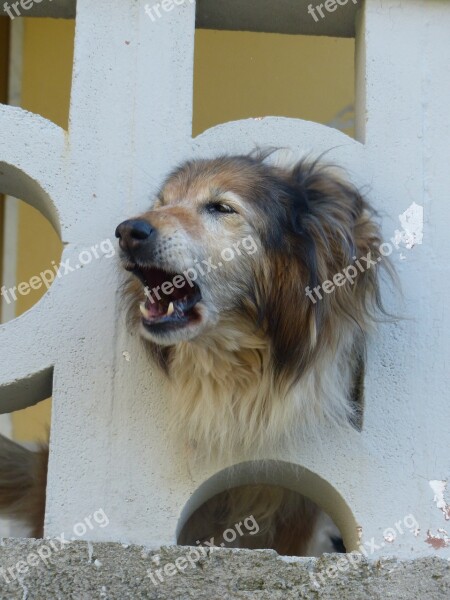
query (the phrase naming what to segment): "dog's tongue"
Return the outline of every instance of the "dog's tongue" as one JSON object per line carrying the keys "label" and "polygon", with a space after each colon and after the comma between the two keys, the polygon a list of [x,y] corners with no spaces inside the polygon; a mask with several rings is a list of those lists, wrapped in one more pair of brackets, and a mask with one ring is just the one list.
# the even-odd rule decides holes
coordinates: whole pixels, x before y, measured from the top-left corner
{"label": "dog's tongue", "polygon": [[147,312],[147,316],[152,318],[156,318],[167,315],[168,304],[162,304],[158,302],[152,302],[148,298],[145,303],[145,308]]}
{"label": "dog's tongue", "polygon": [[140,311],[145,321],[158,321],[167,318],[173,320],[185,318],[188,311],[192,309],[195,304],[201,297],[198,287],[190,284],[185,280],[181,285],[171,286],[170,293],[164,294],[162,290],[158,293],[159,288],[164,287],[164,283],[173,281],[177,273],[171,273],[153,268],[139,269],[139,278],[144,285],[146,298],[140,305]]}
{"label": "dog's tongue", "polygon": [[168,301],[166,302],[153,301],[148,297],[145,302],[141,303],[141,312],[144,317],[148,320],[158,319],[164,317],[168,314],[170,315],[174,310],[173,303]]}

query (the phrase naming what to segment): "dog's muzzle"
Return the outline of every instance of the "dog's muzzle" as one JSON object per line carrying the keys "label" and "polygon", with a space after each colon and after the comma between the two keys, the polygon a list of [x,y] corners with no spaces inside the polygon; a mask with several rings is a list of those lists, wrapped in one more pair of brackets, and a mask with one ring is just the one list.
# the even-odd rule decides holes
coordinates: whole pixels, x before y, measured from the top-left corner
{"label": "dog's muzzle", "polygon": [[172,330],[179,329],[198,322],[200,317],[196,307],[202,298],[198,285],[188,277],[187,272],[181,274],[164,269],[153,260],[157,241],[158,233],[156,228],[145,219],[133,219],[122,222],[117,228],[115,233],[124,256],[124,268],[134,274],[143,283],[145,294],[145,301],[140,304],[140,308],[143,326],[155,335],[160,335]]}

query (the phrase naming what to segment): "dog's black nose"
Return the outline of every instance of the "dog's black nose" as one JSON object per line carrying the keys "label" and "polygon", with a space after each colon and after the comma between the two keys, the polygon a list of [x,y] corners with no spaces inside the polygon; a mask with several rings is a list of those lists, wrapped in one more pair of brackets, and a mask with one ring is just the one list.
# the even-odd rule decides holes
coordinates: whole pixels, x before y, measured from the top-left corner
{"label": "dog's black nose", "polygon": [[155,230],[148,221],[141,219],[133,219],[131,220],[127,220],[121,223],[116,229],[115,234],[118,239],[119,237],[121,247],[124,249],[127,247],[135,247],[146,241],[151,237]]}

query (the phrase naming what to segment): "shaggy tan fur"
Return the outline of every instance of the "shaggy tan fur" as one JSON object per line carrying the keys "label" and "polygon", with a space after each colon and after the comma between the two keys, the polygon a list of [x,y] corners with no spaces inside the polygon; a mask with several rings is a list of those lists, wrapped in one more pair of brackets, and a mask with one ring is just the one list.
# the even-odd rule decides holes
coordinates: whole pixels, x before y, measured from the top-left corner
{"label": "shaggy tan fur", "polygon": [[[209,256],[216,265],[220,260],[220,251],[249,236],[256,240],[258,252],[251,256],[242,256],[197,280],[203,297],[197,308],[201,319],[188,330],[163,338],[142,329],[143,337],[148,339],[158,360],[167,370],[172,391],[172,422],[177,435],[183,435],[188,443],[209,456],[229,459],[243,454],[266,455],[308,432],[315,434],[318,425],[331,420],[347,427],[360,417],[352,400],[357,368],[364,353],[364,336],[371,328],[380,303],[378,284],[380,234],[369,206],[354,187],[337,177],[335,172],[320,165],[300,163],[291,169],[285,170],[267,165],[262,160],[246,157],[226,157],[221,159],[188,163],[171,175],[162,189],[156,208],[141,217],[155,225],[161,242],[154,252],[161,267],[171,272],[180,272]],[[306,297],[305,288],[322,283],[369,253],[377,265],[359,273],[354,284],[347,283],[314,304]],[[222,197],[239,212],[212,223],[202,216],[200,207],[213,195]],[[128,289],[133,323],[140,319],[138,305],[143,296],[143,285],[133,280]],[[185,222],[183,210],[190,216]]]}
{"label": "shaggy tan fur", "polygon": [[[131,327],[139,326],[147,347],[168,376],[173,435],[183,438],[198,460],[237,460],[244,455],[266,458],[284,446],[301,443],[304,434],[316,435],[320,444],[320,424],[332,421],[344,427],[361,426],[365,338],[381,308],[378,280],[380,266],[388,266],[379,249],[381,241],[375,215],[357,189],[334,171],[320,164],[303,162],[284,168],[268,164],[264,156],[235,156],[189,162],[176,169],[165,182],[151,211],[118,227],[124,267],[136,275],[125,285]],[[262,522],[261,534],[240,540],[241,547],[272,547],[283,553],[303,555],[307,551],[321,512],[309,500],[287,489],[250,485],[221,492],[193,514],[181,532],[180,543],[192,543],[221,532],[238,519],[252,514]],[[41,482],[38,514],[42,516],[44,481],[41,470],[45,455],[35,456],[4,442],[0,452],[0,488],[4,493],[0,506],[24,517],[22,508]],[[166,274],[168,279],[207,262],[223,266],[200,273],[195,282],[195,303],[177,319],[153,319],[143,289]],[[368,255],[375,265],[359,271],[355,278],[313,303],[305,293],[358,262]],[[236,248],[250,237],[255,243],[255,252],[242,252],[233,261],[221,260],[223,248]],[[179,301],[181,293],[163,300],[157,305],[162,315]],[[139,305],[144,300],[144,308],[142,321]]]}
{"label": "shaggy tan fur", "polygon": [[251,515],[257,524],[259,531],[255,534],[250,534],[244,530],[244,535],[238,535],[233,543],[225,542],[226,547],[248,548],[253,549],[268,548],[276,550],[281,555],[308,555],[308,549],[320,511],[318,507],[299,494],[285,489],[267,485],[250,485],[230,489],[213,497],[192,514],[179,536],[178,543],[182,545],[195,545],[198,541],[204,544],[213,538],[216,545],[221,545],[223,538],[223,533],[230,527],[242,522]]}
{"label": "shaggy tan fur", "polygon": [[[382,312],[378,281],[379,267],[391,268],[379,251],[381,240],[375,215],[359,192],[333,170],[318,163],[301,162],[289,168],[269,166],[262,157],[241,156],[186,163],[169,176],[153,209],[140,217],[155,227],[158,235],[151,260],[170,273],[179,273],[209,257],[218,265],[223,247],[231,248],[247,235],[256,240],[259,252],[226,264],[196,281],[203,295],[192,329],[165,337],[142,328],[141,332],[168,376],[173,434],[184,438],[199,460],[232,460],[243,455],[266,457],[286,445],[300,444],[304,433],[316,435],[320,444],[320,424],[333,420],[345,428],[362,425],[364,354],[364,340],[374,323],[377,312]],[[270,547],[302,556],[309,544],[320,512],[310,501],[288,490],[263,486],[251,486],[224,491],[195,512],[183,530],[181,541],[193,543],[205,528],[217,533],[239,515],[255,513],[264,521],[264,533],[246,542],[249,547]],[[359,271],[353,284],[348,282],[314,303],[306,297],[306,287],[314,288],[351,265],[364,265],[362,258],[368,256],[375,266]],[[202,210],[212,199],[224,202],[236,212],[211,221]],[[136,308],[142,296],[142,285],[132,281],[126,290],[131,302],[131,323],[140,320]],[[138,267],[147,261],[133,256]]]}
{"label": "shaggy tan fur", "polygon": [[26,524],[30,529],[33,537],[42,537],[45,507],[45,495],[47,475],[48,449],[44,447],[38,452],[30,451],[0,435],[0,512],[17,519]]}

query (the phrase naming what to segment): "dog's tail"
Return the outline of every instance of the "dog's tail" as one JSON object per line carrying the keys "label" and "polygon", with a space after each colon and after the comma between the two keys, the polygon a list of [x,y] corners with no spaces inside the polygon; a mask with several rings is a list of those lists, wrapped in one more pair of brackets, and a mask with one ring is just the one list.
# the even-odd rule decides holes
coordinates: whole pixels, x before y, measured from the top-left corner
{"label": "dog's tail", "polygon": [[44,446],[35,452],[29,450],[0,435],[0,514],[21,521],[29,527],[31,534],[35,537],[42,537],[43,533],[47,476],[48,448]]}

